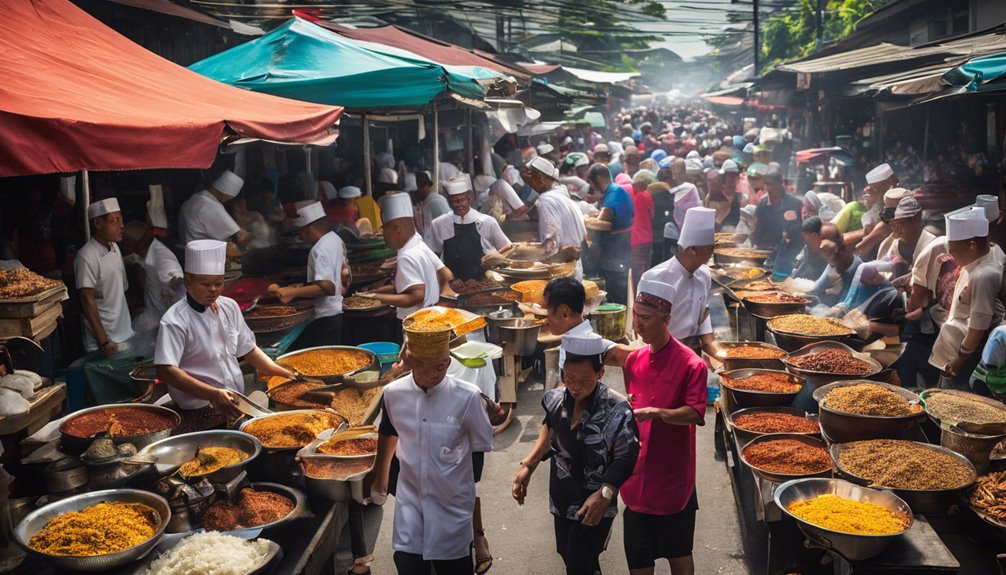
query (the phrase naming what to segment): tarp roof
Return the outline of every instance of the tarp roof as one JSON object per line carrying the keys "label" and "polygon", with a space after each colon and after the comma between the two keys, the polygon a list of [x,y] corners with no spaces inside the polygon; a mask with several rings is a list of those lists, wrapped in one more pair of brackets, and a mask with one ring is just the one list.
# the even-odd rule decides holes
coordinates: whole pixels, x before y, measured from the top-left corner
{"label": "tarp roof", "polygon": [[89,170],[124,170],[166,168],[205,168],[213,164],[222,138],[233,135],[290,143],[331,142],[337,134],[332,129],[341,116],[342,108],[308,104],[252,93],[214,82],[149,52],[104,25],[66,0],[7,0],[0,21],[0,113],[0,177]]}
{"label": "tarp roof", "polygon": [[353,110],[414,109],[426,106],[442,94],[450,93],[473,103],[481,101],[486,94],[478,81],[502,77],[498,72],[477,66],[446,66],[411,52],[387,45],[351,39],[299,18],[294,18],[267,34],[191,65],[190,69],[211,78],[245,89],[312,102],[341,105]]}

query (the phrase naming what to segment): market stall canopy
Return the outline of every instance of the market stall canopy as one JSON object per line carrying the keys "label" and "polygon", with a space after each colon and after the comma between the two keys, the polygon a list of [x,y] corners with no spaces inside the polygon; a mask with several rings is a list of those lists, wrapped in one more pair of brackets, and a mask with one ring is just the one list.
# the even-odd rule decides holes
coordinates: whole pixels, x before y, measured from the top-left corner
{"label": "market stall canopy", "polygon": [[89,170],[128,170],[166,168],[206,168],[213,164],[221,141],[235,136],[291,143],[332,143],[342,108],[302,103],[244,91],[212,81],[157,56],[110,29],[67,0],[11,0],[5,3],[0,25],[0,76],[0,177]]}
{"label": "market stall canopy", "polygon": [[483,85],[505,77],[498,72],[478,66],[447,66],[396,47],[348,38],[303,19],[295,18],[265,35],[193,64],[190,69],[210,78],[248,90],[312,102],[338,105],[358,111],[397,109],[415,109],[427,106],[443,93],[475,107],[484,107],[485,92]]}
{"label": "market stall canopy", "polygon": [[943,74],[941,78],[941,84],[953,87],[962,88],[968,92],[975,92],[999,90],[1006,89],[1006,51],[993,55],[973,59],[962,65],[952,69]]}

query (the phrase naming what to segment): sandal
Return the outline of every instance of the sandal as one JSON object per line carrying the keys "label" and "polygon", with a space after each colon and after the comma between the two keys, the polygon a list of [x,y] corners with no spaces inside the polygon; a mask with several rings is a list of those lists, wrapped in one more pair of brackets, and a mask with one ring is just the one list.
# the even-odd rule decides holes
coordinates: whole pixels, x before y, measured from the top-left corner
{"label": "sandal", "polygon": [[[476,550],[475,565],[475,569],[474,571],[475,575],[483,575],[489,571],[493,564],[493,558],[491,555],[483,556],[479,556]],[[476,535],[485,538],[485,533],[484,529],[475,530]],[[473,542],[473,548],[474,546],[474,540]]]}

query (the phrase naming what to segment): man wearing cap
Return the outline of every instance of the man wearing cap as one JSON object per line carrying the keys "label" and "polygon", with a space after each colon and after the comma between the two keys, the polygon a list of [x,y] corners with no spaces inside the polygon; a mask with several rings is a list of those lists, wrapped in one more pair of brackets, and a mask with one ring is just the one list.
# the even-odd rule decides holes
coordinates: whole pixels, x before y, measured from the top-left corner
{"label": "man wearing cap", "polygon": [[308,348],[340,344],[343,314],[342,301],[348,283],[349,269],[347,263],[345,243],[330,227],[321,204],[314,202],[298,209],[298,217],[292,220],[300,239],[305,243],[312,246],[308,256],[306,284],[301,286],[278,287],[272,290],[281,303],[286,304],[297,298],[311,298],[314,306],[314,318],[290,347],[290,351]]}
{"label": "man wearing cap", "polygon": [[897,184],[897,180],[892,168],[885,162],[867,173],[866,178],[868,185],[864,191],[864,197],[858,201],[849,202],[832,222],[836,224],[844,237],[845,243],[855,246],[881,221],[882,199],[885,193]]}
{"label": "man wearing cap", "polygon": [[883,196],[880,220],[855,247],[857,252],[865,259],[870,260],[875,253],[877,260],[885,255],[885,251],[877,248],[881,245],[893,241],[891,221],[901,199],[911,196],[911,192],[905,188],[896,187],[886,190]]}
{"label": "man wearing cap", "polygon": [[[413,372],[387,385],[384,390],[375,466],[365,480],[366,489],[373,497],[388,493],[392,455],[397,455],[400,466],[395,492],[396,499],[392,545],[397,572],[401,575],[428,575],[434,567],[438,575],[471,575],[472,567],[469,550],[473,540],[472,524],[476,495],[472,453],[493,451],[493,430],[477,386],[446,374],[452,362],[446,338],[441,346],[408,342],[403,351],[404,365]],[[399,208],[389,207],[394,215]]]}
{"label": "man wearing cap", "polygon": [[584,575],[600,573],[599,556],[604,551],[613,521],[617,514],[617,492],[631,475],[639,453],[638,431],[631,408],[624,399],[611,393],[600,380],[604,373],[602,357],[607,346],[598,334],[574,335],[566,333],[562,338],[561,345],[566,357],[562,372],[563,387],[546,391],[542,400],[545,418],[534,447],[520,464],[512,485],[512,495],[519,505],[523,505],[532,474],[548,453],[552,453],[549,487],[549,507],[554,519],[556,549],[564,561],[567,575]]}
{"label": "man wearing cap", "polygon": [[608,164],[611,160],[611,156],[608,145],[604,143],[599,143],[594,146],[593,151],[593,162]]}
{"label": "man wearing cap", "polygon": [[536,148],[537,155],[546,159],[555,164],[559,159],[554,147],[550,144],[546,142],[541,142]]}
{"label": "man wearing cap", "polygon": [[449,180],[445,184],[448,195],[452,213],[443,214],[432,221],[426,237],[426,242],[433,251],[440,256],[455,278],[463,280],[483,278],[485,274],[482,263],[483,257],[496,252],[507,252],[512,245],[494,218],[480,213],[471,207],[475,195],[467,178],[460,176]]}
{"label": "man wearing cap", "polygon": [[491,197],[497,198],[501,205],[503,214],[512,217],[517,217],[522,216],[529,211],[529,206],[523,202],[511,184],[504,179],[500,178],[495,181],[490,187],[489,192]]}
{"label": "man wearing cap", "polygon": [[765,176],[766,196],[760,200],[756,209],[755,228],[750,238],[753,248],[773,251],[774,266],[773,273],[787,277],[792,269],[793,261],[803,246],[801,231],[802,227],[801,211],[802,201],[785,192],[782,172],[772,167]]}
{"label": "man wearing cap", "polygon": [[[222,423],[227,415],[236,415],[237,398],[232,392],[244,393],[244,377],[239,366],[239,358],[255,367],[260,375],[296,378],[295,373],[275,363],[256,346],[254,335],[248,327],[236,302],[222,295],[227,245],[223,242],[214,240],[197,240],[187,244],[184,261],[186,296],[169,308],[161,320],[154,361],[158,379],[167,384],[169,394],[183,412],[183,425],[210,428]],[[186,428],[192,432],[200,429]]]}
{"label": "man wearing cap", "polygon": [[911,263],[917,259],[922,251],[936,236],[924,229],[922,221],[922,208],[914,197],[909,195],[899,199],[898,203],[889,217],[887,226],[891,229],[891,235],[884,239],[878,251],[878,259],[890,259],[899,258],[903,261]]}
{"label": "man wearing cap", "polygon": [[202,239],[211,239],[228,242],[228,256],[240,256],[242,250],[252,239],[251,235],[242,230],[226,210],[224,204],[237,196],[240,193],[244,180],[229,170],[225,170],[215,181],[212,186],[195,194],[182,204],[179,217],[179,238],[186,243]]}
{"label": "man wearing cap", "polygon": [[529,162],[523,177],[533,190],[539,194],[536,206],[538,212],[540,241],[549,257],[547,261],[565,262],[577,261],[575,277],[582,278],[582,264],[580,260],[580,250],[585,238],[586,230],[581,212],[569,198],[566,189],[559,185],[555,177],[555,169],[551,162],[542,158],[535,158]]}
{"label": "man wearing cap", "polygon": [[708,302],[711,285],[711,272],[705,264],[711,256],[714,248],[715,210],[703,207],[692,207],[685,214],[675,257],[651,269],[642,275],[641,279],[661,282],[674,286],[674,313],[671,317],[668,326],[671,335],[697,353],[704,350],[712,356],[716,350],[716,342],[712,327]]}
{"label": "man wearing cap", "polygon": [[727,226],[734,227],[739,224],[740,214],[740,207],[742,203],[742,194],[738,193],[739,173],[739,166],[731,159],[726,159],[717,173],[720,179],[720,198],[707,197],[707,204],[716,210],[716,221],[718,226]]}
{"label": "man wearing cap", "polygon": [[989,243],[986,211],[981,207],[974,206],[967,210],[946,217],[948,250],[961,268],[947,321],[943,324],[929,360],[930,364],[943,372],[943,378],[952,379],[954,388],[962,388],[969,382],[971,374],[978,362],[990,329],[1002,321],[1004,308],[998,297],[1003,281],[1003,264],[1006,259],[1000,247]]}
{"label": "man wearing cap", "polygon": [[325,199],[324,210],[328,221],[333,224],[347,224],[351,225],[355,223],[359,217],[359,211],[357,205],[359,199],[362,195],[362,191],[357,186],[345,186],[333,192],[329,190],[325,190]]}
{"label": "man wearing cap", "polygon": [[706,408],[706,364],[686,346],[672,337],[668,330],[674,310],[675,288],[669,284],[651,280],[641,280],[632,313],[633,330],[648,345],[629,354],[623,371],[626,389],[639,428],[640,452],[633,474],[622,487],[621,492],[626,508],[624,515],[624,546],[630,574],[653,573],[656,558],[668,558],[672,573],[693,573],[692,548],[697,501],[696,490],[696,425],[703,425]]}
{"label": "man wearing cap", "polygon": [[390,249],[397,250],[396,272],[393,285],[382,286],[369,295],[374,298],[397,308],[397,317],[401,320],[416,311],[436,304],[449,281],[453,278],[449,270],[423,240],[416,230],[410,195],[402,193],[389,193],[381,198],[381,210],[385,220],[384,237]]}
{"label": "man wearing cap", "polygon": [[416,223],[418,232],[425,238],[431,229],[431,224],[433,220],[451,211],[447,199],[434,188],[432,179],[428,172],[422,171],[417,173],[416,180],[417,184],[419,201],[417,205]]}
{"label": "man wearing cap", "polygon": [[168,221],[164,209],[160,186],[150,186],[151,198],[147,203],[147,225],[143,231],[143,236],[133,249],[141,259],[144,275],[144,308],[142,313],[134,319],[132,326],[137,334],[149,333],[158,329],[161,318],[167,310],[184,295],[184,275],[182,267],[174,253],[160,240],[169,237]]}
{"label": "man wearing cap", "polygon": [[117,199],[109,198],[92,203],[88,208],[88,216],[92,230],[92,237],[77,253],[74,260],[75,281],[80,295],[82,311],[85,319],[83,323],[83,346],[88,353],[99,352],[104,356],[111,356],[119,350],[119,345],[134,336],[130,321],[130,316],[125,294],[128,284],[120,249],[117,244],[123,240],[124,224]]}

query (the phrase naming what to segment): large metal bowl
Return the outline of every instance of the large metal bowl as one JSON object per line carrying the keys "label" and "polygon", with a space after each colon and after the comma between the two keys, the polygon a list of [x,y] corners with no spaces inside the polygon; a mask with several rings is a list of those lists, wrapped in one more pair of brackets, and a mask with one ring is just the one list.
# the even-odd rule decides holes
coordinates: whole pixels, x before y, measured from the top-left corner
{"label": "large metal bowl", "polygon": [[[842,343],[833,341],[817,341],[791,351],[782,361],[788,372],[818,380],[822,378],[832,381],[851,379],[867,379],[877,374],[883,369],[880,363],[867,353],[858,352],[854,349]],[[870,364],[873,369],[865,374],[845,374],[815,371],[802,368],[791,363],[792,359],[823,351],[829,349],[837,349],[848,352],[854,357]]]}
{"label": "large metal bowl", "polygon": [[915,394],[903,388],[880,382],[859,379],[838,381],[824,385],[814,390],[813,395],[819,406],[820,423],[823,433],[832,441],[838,443],[875,439],[908,439],[926,417],[924,408],[917,413],[905,416],[891,417],[862,415],[849,413],[830,408],[824,400],[825,396],[835,388],[863,384],[876,385],[904,397],[908,403],[918,403],[924,406],[924,402]]}
{"label": "large metal bowl", "polygon": [[844,335],[822,336],[814,336],[778,330],[769,323],[766,326],[767,330],[771,333],[777,345],[781,348],[789,352],[794,352],[809,345],[828,341],[841,343],[851,348],[858,347],[860,350],[865,343],[857,339],[854,334]]}
{"label": "large metal bowl", "polygon": [[177,412],[165,407],[140,403],[125,403],[119,404],[105,405],[82,409],[71,414],[62,421],[59,426],[61,437],[60,448],[71,453],[80,453],[86,450],[97,437],[91,437],[85,438],[69,434],[65,431],[71,422],[75,419],[86,414],[116,409],[129,408],[153,412],[171,418],[174,422],[172,426],[164,430],[137,436],[126,436],[112,437],[113,442],[117,445],[129,443],[140,449],[160,440],[169,437],[174,430],[181,423],[181,417]]}
{"label": "large metal bowl", "polygon": [[371,370],[379,370],[380,364],[376,355],[371,351],[363,348],[351,346],[340,346],[324,346],[302,349],[279,356],[276,361],[280,362],[285,359],[293,357],[303,353],[321,350],[336,350],[351,351],[363,353],[370,357],[371,361],[370,363],[354,370],[338,374],[327,374],[323,375],[309,374],[304,375],[324,381],[330,384],[340,383],[353,376],[359,373]]}
{"label": "large metal bowl", "polygon": [[762,267],[767,259],[771,256],[771,252],[766,250],[746,250],[760,255],[756,256],[740,256],[723,253],[722,249],[732,249],[730,248],[716,248],[713,254],[714,262],[719,265],[723,265],[743,263],[747,263],[752,266],[757,267]]}
{"label": "large metal bowl", "polygon": [[[982,396],[972,393],[958,390],[942,389],[928,389],[921,392],[919,395],[924,401],[933,395],[943,394],[954,396],[982,403],[998,410],[1006,411],[1006,406],[1003,402],[987,397]],[[946,424],[949,425],[955,425],[962,422],[958,420],[948,420],[942,421],[936,415],[929,411],[928,406],[926,411],[931,420],[938,425]],[[999,433],[998,429],[989,429],[987,435],[993,435]]]}
{"label": "large metal bowl", "polygon": [[[336,415],[343,421],[347,421],[344,417],[331,410],[311,409],[296,409],[263,415],[246,420],[239,426],[239,431],[243,431],[254,422],[274,417],[288,416],[299,413],[312,413],[322,411]],[[279,447],[270,447],[262,444],[261,449],[268,455],[276,453],[294,453],[305,446]]]}
{"label": "large metal bowl", "polygon": [[537,319],[519,318],[513,318],[499,322],[497,326],[500,336],[499,344],[504,348],[504,354],[516,356],[526,356],[533,355],[536,349],[538,336],[543,322]]}
{"label": "large metal bowl", "polygon": [[249,434],[232,430],[213,430],[180,435],[161,440],[146,447],[137,454],[138,459],[148,456],[156,458],[155,468],[160,475],[171,474],[186,462],[196,457],[199,447],[226,447],[244,452],[248,458],[204,476],[213,483],[225,483],[235,477],[262,452],[262,446],[258,439]]}
{"label": "large metal bowl", "polygon": [[782,371],[757,369],[740,369],[720,373],[721,385],[726,390],[729,396],[731,406],[737,408],[788,406],[790,406],[800,390],[782,393],[747,390],[734,388],[729,383],[729,379],[737,379],[766,373],[786,375],[789,381],[802,387],[805,383],[805,378]]}
{"label": "large metal bowl", "polygon": [[819,472],[807,474],[784,474],[763,469],[749,463],[744,455],[744,451],[751,446],[768,441],[781,440],[794,440],[811,446],[828,449],[822,438],[799,434],[778,433],[762,435],[745,444],[740,453],[742,461],[757,475],[766,480],[776,482],[783,482],[798,478],[815,477],[832,477],[833,465]]}
{"label": "large metal bowl", "polygon": [[[856,561],[868,559],[880,554],[896,539],[911,528],[913,520],[912,511],[906,502],[892,493],[860,486],[840,479],[815,479],[792,480],[782,484],[775,490],[774,501],[781,510],[795,520],[800,528],[812,542],[834,551],[849,560]],[[788,511],[788,507],[795,503],[811,499],[825,494],[830,494],[849,499],[876,504],[894,512],[905,513],[909,516],[909,523],[903,530],[896,533],[884,535],[864,535],[839,532],[815,525],[797,517]]]}
{"label": "large metal bowl", "polygon": [[256,491],[264,491],[276,493],[281,495],[293,502],[294,506],[292,510],[284,517],[268,523],[251,527],[222,532],[224,533],[237,534],[249,532],[263,531],[267,529],[275,528],[292,521],[302,516],[308,510],[307,498],[303,492],[292,487],[276,483],[262,482],[255,482],[248,485]]}
{"label": "large metal bowl", "polygon": [[[753,265],[731,264],[727,264],[711,270],[711,278],[718,284],[726,288],[734,289],[754,281],[762,280],[768,275],[768,271]],[[749,277],[735,279],[730,277],[727,272],[731,270],[749,270],[752,269],[757,269],[761,272]]]}
{"label": "large metal bowl", "polygon": [[[747,430],[739,426],[735,423],[735,419],[740,416],[761,413],[765,413],[786,414],[804,418],[816,422],[816,417],[800,409],[787,406],[777,406],[773,407],[760,407],[748,408],[737,410],[727,415],[727,420],[731,428],[739,443],[745,444],[760,436],[771,434]],[[816,437],[820,437],[820,431],[811,433],[795,433],[801,435]]]}
{"label": "large metal bowl", "polygon": [[[724,370],[729,371],[743,369],[785,370],[785,366],[782,362],[782,357],[775,359],[759,359],[727,358],[725,351],[715,358],[724,365]],[[755,341],[740,341],[738,342],[718,342],[718,346],[723,349],[742,347],[757,347],[769,349],[782,352],[781,348],[767,343]]]}
{"label": "large metal bowl", "polygon": [[[740,298],[740,300],[750,314],[763,318],[772,318],[784,315],[798,314],[806,312],[806,307],[812,303],[811,299],[805,298],[800,302],[784,302],[775,303],[757,302],[752,300],[747,297]],[[758,292],[765,295],[775,292]]]}
{"label": "large metal bowl", "polygon": [[[142,558],[154,548],[162,536],[171,516],[171,511],[167,501],[162,497],[151,492],[133,489],[114,489],[81,494],[54,502],[30,513],[18,524],[14,531],[14,537],[17,544],[29,553],[45,561],[57,569],[71,572],[84,571],[96,571],[107,572]],[[64,513],[79,511],[103,502],[139,503],[154,509],[158,516],[158,521],[153,536],[141,544],[116,553],[96,556],[57,556],[39,552],[28,546],[28,541],[51,520]]]}

